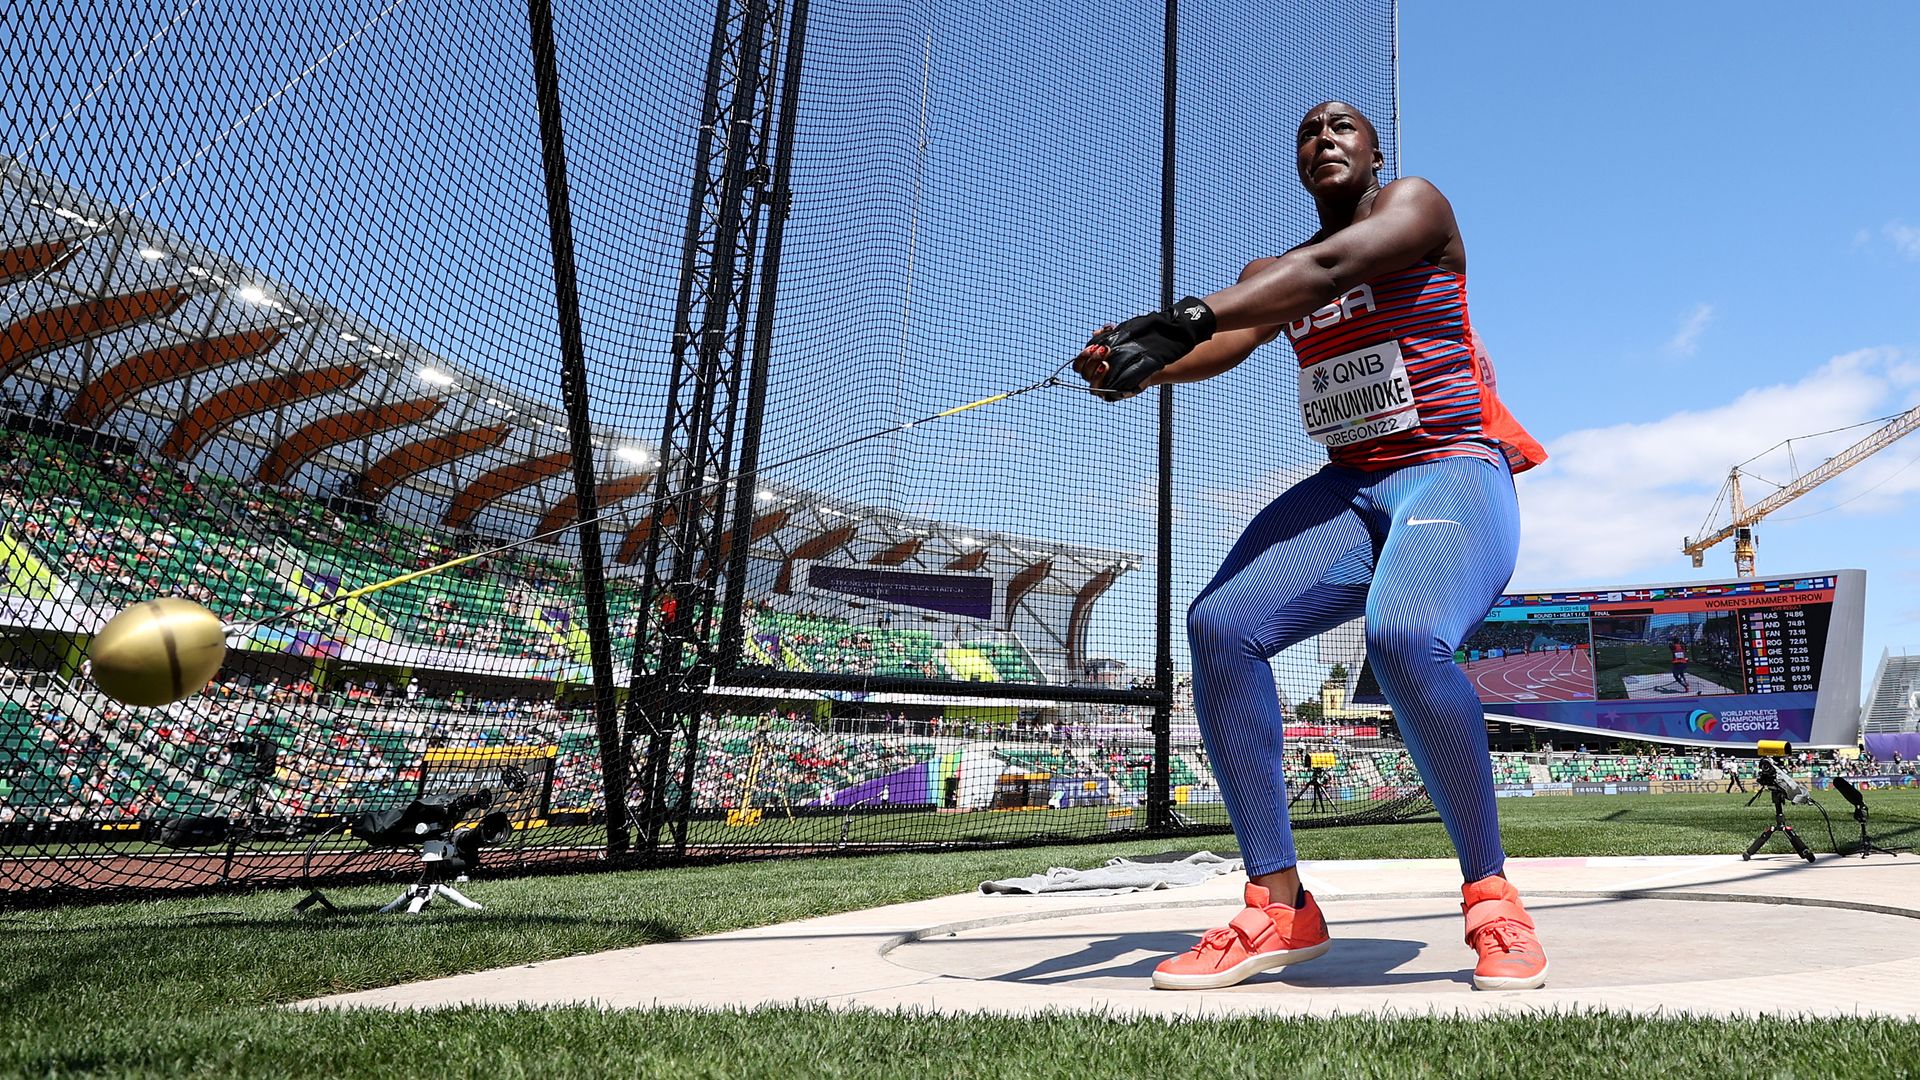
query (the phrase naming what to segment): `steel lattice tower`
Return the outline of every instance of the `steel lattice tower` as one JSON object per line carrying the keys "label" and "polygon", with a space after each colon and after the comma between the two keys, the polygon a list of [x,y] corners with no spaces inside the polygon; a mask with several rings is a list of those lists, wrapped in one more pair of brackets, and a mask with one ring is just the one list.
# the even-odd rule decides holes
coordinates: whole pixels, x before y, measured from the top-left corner
{"label": "steel lattice tower", "polygon": [[[645,585],[624,725],[628,760],[643,736],[647,747],[638,769],[640,847],[657,851],[670,841],[676,854],[683,854],[707,688],[737,657],[738,587],[725,584],[744,570],[744,552],[730,552],[729,522],[748,518],[750,502],[782,222],[788,207],[787,175],[805,21],[805,0],[786,6],[764,0],[719,0],[708,63],[672,343],[672,363],[655,494],[657,511],[644,548]],[[736,440],[740,443],[739,475],[734,474]],[[779,47],[790,37],[784,61]]]}

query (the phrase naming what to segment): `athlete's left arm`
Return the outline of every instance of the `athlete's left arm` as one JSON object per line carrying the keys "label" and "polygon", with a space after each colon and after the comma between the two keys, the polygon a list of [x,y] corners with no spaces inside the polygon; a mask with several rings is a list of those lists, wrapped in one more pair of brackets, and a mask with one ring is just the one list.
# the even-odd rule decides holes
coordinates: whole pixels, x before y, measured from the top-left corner
{"label": "athlete's left arm", "polygon": [[1273,326],[1305,317],[1360,283],[1412,265],[1443,250],[1453,239],[1457,228],[1451,205],[1433,184],[1419,177],[1405,177],[1380,190],[1367,216],[1317,242],[1299,247],[1277,258],[1257,274],[1203,298],[1215,317],[1217,332]]}

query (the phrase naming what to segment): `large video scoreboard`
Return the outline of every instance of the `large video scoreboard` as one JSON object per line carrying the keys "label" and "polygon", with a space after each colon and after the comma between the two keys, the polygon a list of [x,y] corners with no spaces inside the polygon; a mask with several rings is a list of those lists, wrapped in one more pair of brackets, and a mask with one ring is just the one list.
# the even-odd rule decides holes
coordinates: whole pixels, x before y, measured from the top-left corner
{"label": "large video scoreboard", "polygon": [[[1865,572],[1846,570],[1779,578],[1730,580],[1503,595],[1454,656],[1472,682],[1489,717],[1549,727],[1676,743],[1739,746],[1779,739],[1810,746],[1852,745],[1857,739]],[[1355,701],[1383,701],[1370,671],[1363,671]]]}

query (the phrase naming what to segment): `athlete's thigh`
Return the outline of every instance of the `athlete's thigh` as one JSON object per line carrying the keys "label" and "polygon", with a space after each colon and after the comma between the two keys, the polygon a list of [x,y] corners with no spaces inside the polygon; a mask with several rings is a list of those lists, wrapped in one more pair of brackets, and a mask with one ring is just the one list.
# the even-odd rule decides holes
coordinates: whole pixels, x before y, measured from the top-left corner
{"label": "athlete's thigh", "polygon": [[1387,487],[1376,510],[1390,514],[1387,537],[1380,551],[1367,606],[1369,622],[1423,621],[1455,647],[1482,618],[1512,576],[1519,538],[1518,508],[1510,478],[1503,467],[1477,458],[1454,458],[1412,467],[1423,474],[1404,477],[1411,482]]}
{"label": "athlete's thigh", "polygon": [[[1264,625],[1263,637],[1280,631],[1286,637],[1336,626],[1359,615],[1363,588],[1372,575],[1373,539],[1354,501],[1354,479],[1343,470],[1327,468],[1301,480],[1257,514],[1230,551],[1220,570],[1194,601],[1194,611],[1230,611]],[[1286,621],[1301,623],[1300,627],[1274,629],[1287,608]]]}

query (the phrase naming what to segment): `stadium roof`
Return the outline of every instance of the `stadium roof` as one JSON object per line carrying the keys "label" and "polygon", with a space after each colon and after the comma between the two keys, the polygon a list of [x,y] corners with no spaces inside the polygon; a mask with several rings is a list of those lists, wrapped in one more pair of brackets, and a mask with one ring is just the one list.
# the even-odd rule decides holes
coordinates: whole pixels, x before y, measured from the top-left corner
{"label": "stadium roof", "polygon": [[[432,527],[520,535],[557,528],[575,517],[572,461],[564,414],[550,402],[504,386],[399,334],[269,278],[254,268],[0,156],[0,292],[5,298],[0,374],[9,397],[65,392],[57,417],[70,424],[129,438],[147,451],[217,475],[318,488],[356,477],[359,496]],[[758,493],[750,540],[784,563],[783,578],[799,560],[845,557],[882,566],[995,573],[1029,588],[1085,600],[1140,563],[1128,553],[970,529],[784,487],[773,477]],[[636,562],[660,520],[649,505],[657,448],[631,431],[595,428],[597,496],[617,562]]]}

